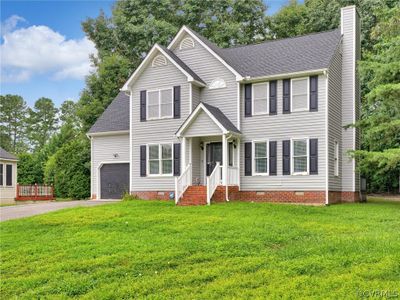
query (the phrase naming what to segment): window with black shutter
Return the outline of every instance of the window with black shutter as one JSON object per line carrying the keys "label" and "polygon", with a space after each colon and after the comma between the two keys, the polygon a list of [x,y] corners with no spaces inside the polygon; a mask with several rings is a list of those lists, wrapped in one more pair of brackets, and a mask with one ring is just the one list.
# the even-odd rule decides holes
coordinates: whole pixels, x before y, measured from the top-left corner
{"label": "window with black shutter", "polygon": [[245,117],[251,117],[252,115],[252,84],[245,84]]}
{"label": "window with black shutter", "polygon": [[13,174],[12,173],[13,169],[11,164],[7,164],[6,167],[6,185],[8,186],[12,186],[12,178]]}
{"label": "window with black shutter", "polygon": [[0,164],[0,186],[3,186],[4,185],[3,178],[3,173],[4,175],[3,171],[4,173],[3,168],[3,164]]}
{"label": "window with black shutter", "polygon": [[283,171],[282,169],[283,175],[290,175],[291,172],[290,167],[290,140],[285,140],[283,141],[282,142],[282,150],[283,148],[282,155],[282,161]]}
{"label": "window with black shutter", "polygon": [[309,98],[310,104],[310,111],[318,111],[318,76],[310,76],[310,100]]}
{"label": "window with black shutter", "polygon": [[145,177],[146,175],[146,155],[147,149],[146,145],[141,145],[140,148],[140,175],[141,177]]}
{"label": "window with black shutter", "polygon": [[283,91],[282,89],[283,95],[283,113],[285,114],[290,113],[291,108],[290,107],[290,79],[285,79],[282,81]]}
{"label": "window with black shutter", "polygon": [[269,174],[272,175],[277,175],[277,142],[275,141],[270,141],[269,144],[269,161],[270,169]]}
{"label": "window with black shutter", "polygon": [[177,143],[175,143],[174,146],[174,176],[180,176],[181,170],[180,172],[181,166],[181,144]]}
{"label": "window with black shutter", "polygon": [[179,86],[174,86],[174,117],[175,119],[179,119],[181,115],[181,87]]}
{"label": "window with black shutter", "polygon": [[314,175],[318,174],[318,139],[310,139],[309,142],[310,151],[309,149],[310,161],[310,167],[309,165],[311,175]]}
{"label": "window with black shutter", "polygon": [[252,176],[252,142],[247,142],[244,144],[245,148],[245,176]]}
{"label": "window with black shutter", "polygon": [[140,92],[140,121],[142,122],[146,121],[146,92],[145,90]]}
{"label": "window with black shutter", "polygon": [[269,114],[271,115],[273,115],[277,114],[277,82],[276,80],[274,81],[270,81],[269,84]]}

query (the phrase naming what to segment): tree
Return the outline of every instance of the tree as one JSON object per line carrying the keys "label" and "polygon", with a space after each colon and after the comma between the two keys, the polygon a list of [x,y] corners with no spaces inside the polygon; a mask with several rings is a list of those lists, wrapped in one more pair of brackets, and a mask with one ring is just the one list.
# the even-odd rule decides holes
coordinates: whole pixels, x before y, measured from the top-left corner
{"label": "tree", "polygon": [[0,97],[0,120],[1,142],[1,146],[5,149],[14,153],[18,153],[24,150],[24,141],[26,126],[26,117],[27,107],[26,103],[22,97],[17,95],[12,95],[8,94],[3,96],[2,94]]}
{"label": "tree", "polygon": [[58,126],[58,121],[57,117],[58,109],[54,105],[53,101],[50,99],[44,97],[37,100],[34,105],[34,109],[29,109],[29,123],[28,134],[29,138],[35,149],[41,149],[49,139],[56,130]]}
{"label": "tree", "polygon": [[28,184],[43,183],[43,171],[40,163],[36,154],[26,153],[22,153],[18,155],[18,170],[17,168],[18,176],[18,183],[23,184]]}
{"label": "tree", "polygon": [[55,192],[57,197],[80,199],[88,198],[90,195],[90,149],[88,139],[82,134],[71,141],[65,144],[53,155],[49,158],[45,166],[44,172],[45,182],[49,184],[54,184]]}
{"label": "tree", "polygon": [[364,54],[364,58],[360,65],[361,78],[365,81],[366,96],[363,100],[361,120],[354,125],[362,130],[362,150],[354,153],[358,161],[360,171],[369,179],[371,189],[382,191],[393,191],[399,186],[400,168],[400,63],[400,22],[400,6],[390,9],[383,9],[378,14],[378,22],[371,32],[371,39],[374,43],[372,49]]}
{"label": "tree", "polygon": [[80,128],[79,119],[77,115],[77,105],[74,101],[70,100],[66,100],[61,104],[60,111],[60,120],[62,123],[62,125],[69,124]]}
{"label": "tree", "polygon": [[207,0],[201,1],[185,0],[181,1],[171,0],[158,1],[152,0],[130,0],[128,1],[117,1],[114,6],[111,18],[107,18],[102,11],[96,19],[89,18],[81,24],[89,40],[94,42],[98,51],[98,58],[92,57],[92,62],[97,68],[97,72],[89,76],[86,81],[86,87],[82,94],[79,103],[78,115],[82,120],[84,130],[88,130],[116,95],[133,70],[138,66],[146,54],[155,43],[167,45],[183,24],[199,32],[220,46],[225,47],[232,45],[253,43],[264,39],[266,34],[265,6],[261,0]]}

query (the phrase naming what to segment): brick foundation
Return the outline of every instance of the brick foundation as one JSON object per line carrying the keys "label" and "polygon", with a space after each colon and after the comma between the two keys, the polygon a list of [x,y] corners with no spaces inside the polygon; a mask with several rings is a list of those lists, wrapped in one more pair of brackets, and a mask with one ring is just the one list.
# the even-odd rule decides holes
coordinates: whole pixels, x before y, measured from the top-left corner
{"label": "brick foundation", "polygon": [[92,200],[96,200],[97,199],[97,195],[96,194],[92,194],[91,197]]}
{"label": "brick foundation", "polygon": [[137,196],[139,198],[145,200],[171,200],[170,197],[169,198],[171,192],[175,192],[173,191],[140,191],[136,192],[131,192],[131,195]]}
{"label": "brick foundation", "polygon": [[331,204],[340,203],[344,203],[359,202],[360,200],[360,196],[359,192],[339,191],[330,191],[329,194],[329,203]]}

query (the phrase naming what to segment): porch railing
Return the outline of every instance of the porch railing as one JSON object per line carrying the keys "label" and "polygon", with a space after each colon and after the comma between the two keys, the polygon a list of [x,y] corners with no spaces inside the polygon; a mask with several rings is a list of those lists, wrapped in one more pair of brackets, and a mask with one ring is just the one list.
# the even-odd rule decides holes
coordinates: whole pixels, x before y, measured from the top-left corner
{"label": "porch railing", "polygon": [[51,200],[55,199],[54,194],[54,187],[51,185],[37,185],[39,184],[31,185],[22,185],[18,184],[17,187],[16,200],[19,201],[33,200],[34,201],[47,200]]}
{"label": "porch railing", "polygon": [[238,175],[239,169],[236,167],[228,167],[227,182],[228,185],[238,185]]}
{"label": "porch railing", "polygon": [[220,185],[221,181],[221,171],[220,164],[221,163],[217,162],[215,167],[210,176],[207,176],[207,204],[210,205],[211,199],[218,185]]}
{"label": "porch railing", "polygon": [[189,186],[191,185],[192,181],[192,165],[188,164],[186,168],[183,172],[179,177],[175,177],[175,203],[177,204],[179,200],[188,187]]}

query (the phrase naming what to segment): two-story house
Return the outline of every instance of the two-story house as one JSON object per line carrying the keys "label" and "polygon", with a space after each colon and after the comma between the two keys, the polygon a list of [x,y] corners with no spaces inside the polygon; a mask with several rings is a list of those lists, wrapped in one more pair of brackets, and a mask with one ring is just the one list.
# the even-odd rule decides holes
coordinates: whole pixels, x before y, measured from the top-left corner
{"label": "two-story house", "polygon": [[88,132],[91,142],[91,198],[120,198],[125,191],[144,199],[175,199],[177,204],[208,204],[212,201],[242,200],[317,203],[333,203],[359,200],[359,178],[354,161],[347,152],[358,148],[359,140],[357,129],[344,127],[355,122],[359,115],[360,99],[356,63],[360,56],[360,26],[358,13],[354,5],[341,9],[341,27],[334,30],[256,44],[222,49],[184,25],[166,48],[156,44],[125,84],[116,98]]}

